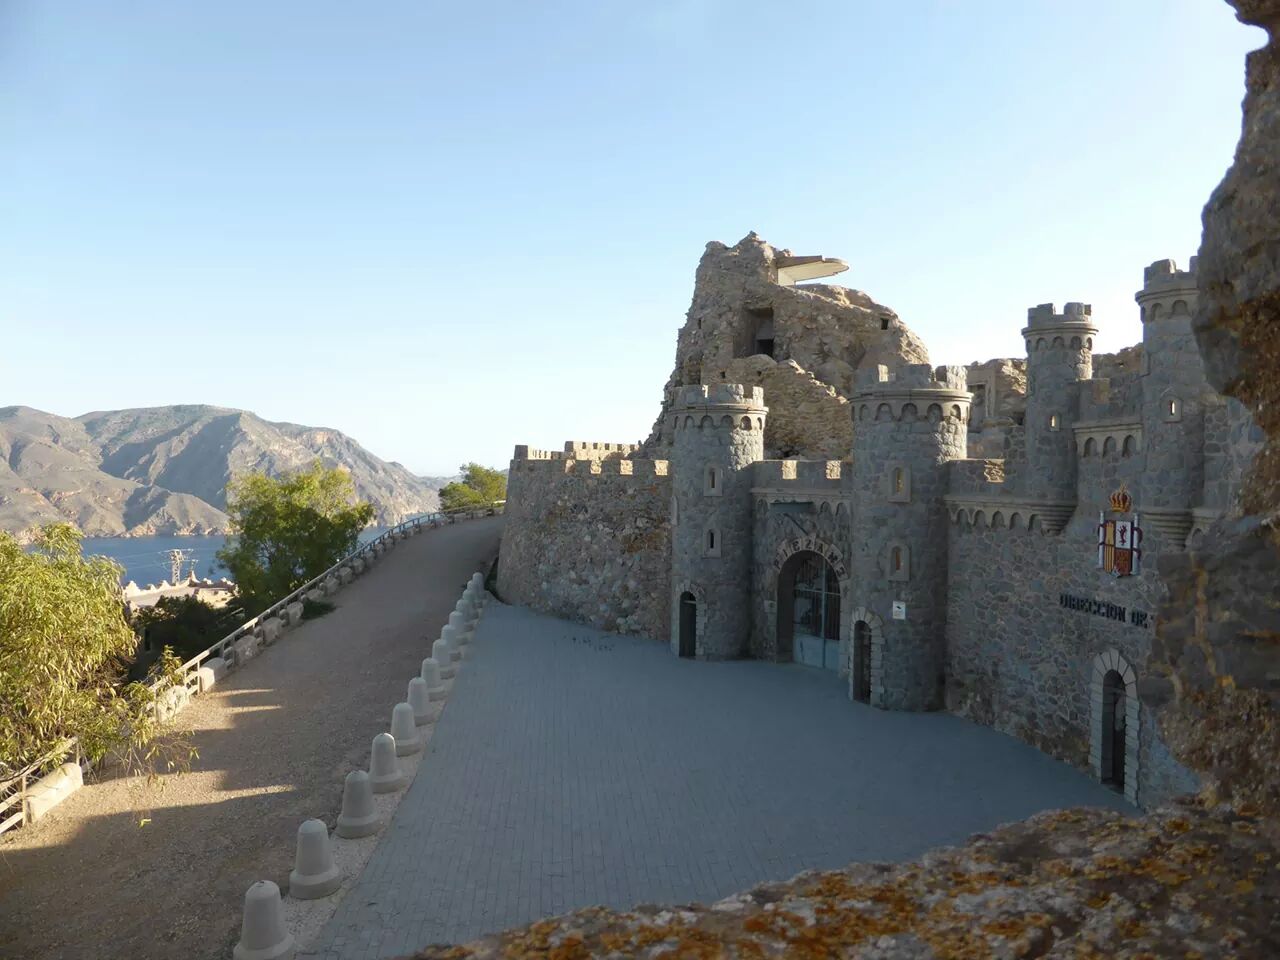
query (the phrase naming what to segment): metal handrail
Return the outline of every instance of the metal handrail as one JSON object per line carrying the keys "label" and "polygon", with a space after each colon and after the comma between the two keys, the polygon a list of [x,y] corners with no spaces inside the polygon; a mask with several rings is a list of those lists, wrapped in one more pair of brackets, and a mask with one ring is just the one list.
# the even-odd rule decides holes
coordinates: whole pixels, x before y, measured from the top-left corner
{"label": "metal handrail", "polygon": [[[186,662],[180,668],[183,673],[183,682],[189,686],[200,666],[206,659],[220,655],[236,641],[250,634],[263,621],[283,610],[290,604],[304,597],[308,592],[346,564],[362,557],[399,532],[411,528],[420,529],[424,523],[429,524],[456,514],[495,510],[497,506],[505,504],[504,500],[475,507],[457,508],[447,511],[436,511],[406,520],[387,530],[378,537],[362,545],[319,575],[293,591],[284,598],[238,627],[230,634]],[[152,691],[159,690],[158,682],[151,685]]]}
{"label": "metal handrail", "polygon": [[[191,693],[193,680],[198,688],[198,669],[208,659],[220,655],[236,641],[251,633],[261,623],[300,598],[343,566],[367,554],[396,534],[411,528],[416,530],[459,515],[481,513],[491,516],[506,504],[505,499],[482,505],[437,511],[411,518],[386,530],[378,537],[360,546],[319,575],[237,628],[233,632],[182,664],[180,685]],[[0,781],[0,834],[25,823],[25,802],[29,780],[51,759],[63,760],[74,751],[78,753],[80,745],[78,737],[68,737],[9,778]],[[17,804],[20,808],[17,813],[3,818],[4,812]],[[159,680],[148,685],[151,691],[158,692],[163,684]]]}

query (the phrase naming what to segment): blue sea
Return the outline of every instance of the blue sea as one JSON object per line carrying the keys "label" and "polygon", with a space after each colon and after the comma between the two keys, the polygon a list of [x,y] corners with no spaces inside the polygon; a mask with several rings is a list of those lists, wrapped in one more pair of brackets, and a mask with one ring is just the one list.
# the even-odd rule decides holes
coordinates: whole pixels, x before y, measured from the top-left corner
{"label": "blue sea", "polygon": [[[175,549],[188,551],[190,556],[182,567],[182,577],[186,577],[193,565],[198,578],[217,579],[226,575],[226,571],[217,565],[215,554],[224,544],[226,538],[221,536],[154,536],[150,537],[98,537],[82,539],[82,550],[85,555],[103,555],[115,560],[125,567],[124,583],[131,580],[141,586],[169,579],[171,574],[169,552]],[[368,528],[360,536],[360,542],[364,543],[379,536],[386,528]]]}

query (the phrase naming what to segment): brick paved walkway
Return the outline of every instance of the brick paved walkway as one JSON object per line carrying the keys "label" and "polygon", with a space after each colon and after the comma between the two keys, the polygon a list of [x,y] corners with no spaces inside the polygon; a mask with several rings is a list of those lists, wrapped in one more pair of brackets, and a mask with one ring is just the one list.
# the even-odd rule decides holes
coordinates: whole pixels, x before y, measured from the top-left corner
{"label": "brick paved walkway", "polygon": [[904,859],[1043,809],[1075,805],[1126,807],[1122,799],[1074,770],[1009,737],[947,715],[890,713],[851,703],[835,675],[801,666],[746,661],[713,663],[678,660],[655,642],[614,636],[494,603],[489,609],[417,776],[359,881],[306,957],[347,960],[403,956],[429,943],[460,942],[537,918],[599,903],[622,908],[645,902],[709,901],[765,880],[786,878],[804,869],[836,867],[858,859]]}

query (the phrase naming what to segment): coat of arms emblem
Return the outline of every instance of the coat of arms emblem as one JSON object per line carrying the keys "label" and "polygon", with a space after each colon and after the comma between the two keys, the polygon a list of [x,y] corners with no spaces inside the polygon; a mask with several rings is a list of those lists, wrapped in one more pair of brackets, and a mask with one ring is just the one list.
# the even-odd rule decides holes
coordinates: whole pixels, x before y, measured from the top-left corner
{"label": "coat of arms emblem", "polygon": [[1100,512],[1097,532],[1098,566],[1117,577],[1133,575],[1140,573],[1142,532],[1139,526],[1137,514],[1131,514],[1132,499],[1126,488],[1122,487],[1110,496],[1111,513],[1119,515],[1108,518],[1105,512]]}

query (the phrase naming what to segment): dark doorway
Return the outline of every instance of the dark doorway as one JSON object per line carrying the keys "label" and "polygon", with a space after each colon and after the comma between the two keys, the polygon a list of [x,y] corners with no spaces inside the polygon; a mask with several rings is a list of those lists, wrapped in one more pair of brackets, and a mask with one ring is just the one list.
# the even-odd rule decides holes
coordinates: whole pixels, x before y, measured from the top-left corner
{"label": "dark doorway", "polygon": [[839,671],[840,585],[833,567],[822,556],[810,551],[802,551],[789,558],[779,572],[777,614],[778,656],[813,666]]}
{"label": "dark doorway", "polygon": [[853,633],[853,645],[854,649],[852,661],[854,700],[869,704],[871,687],[871,631],[868,623],[860,620],[855,623]]}
{"label": "dark doorway", "polygon": [[1122,674],[1112,669],[1104,676],[1101,757],[1102,782],[1123,793],[1125,787],[1125,763],[1127,731],[1126,691]]}
{"label": "dark doorway", "polygon": [[745,349],[737,355],[746,356],[760,353],[774,358],[775,341],[773,308],[767,307],[747,308],[747,329],[742,331],[750,336],[750,340],[745,343]]}
{"label": "dark doorway", "polygon": [[680,597],[679,620],[679,657],[695,658],[696,651],[697,600],[691,592],[686,591]]}

